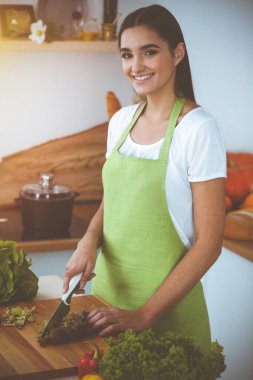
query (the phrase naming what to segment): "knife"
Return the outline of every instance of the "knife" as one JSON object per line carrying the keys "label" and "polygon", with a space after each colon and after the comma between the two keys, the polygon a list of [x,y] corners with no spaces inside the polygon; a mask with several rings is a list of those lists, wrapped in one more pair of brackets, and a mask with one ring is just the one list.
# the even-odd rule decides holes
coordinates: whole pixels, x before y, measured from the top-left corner
{"label": "knife", "polygon": [[71,298],[73,294],[80,286],[80,281],[82,274],[82,272],[73,277],[70,282],[68,291],[62,296],[61,301],[49,320],[41,333],[40,337],[42,338],[50,332],[55,326],[59,324],[64,317],[68,314],[70,310],[70,306]]}

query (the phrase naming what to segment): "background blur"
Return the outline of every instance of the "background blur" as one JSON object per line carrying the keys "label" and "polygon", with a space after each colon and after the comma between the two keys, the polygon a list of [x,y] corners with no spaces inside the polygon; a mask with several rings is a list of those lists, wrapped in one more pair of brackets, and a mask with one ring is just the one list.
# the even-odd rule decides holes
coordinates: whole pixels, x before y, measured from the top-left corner
{"label": "background blur", "polygon": [[[133,92],[122,73],[119,54],[114,52],[12,52],[0,51],[0,158],[7,155],[30,147],[52,139],[72,134],[94,126],[107,120],[105,97],[107,91],[114,91],[123,105],[127,105],[133,102]],[[194,0],[175,0],[167,1],[133,0],[127,1],[119,0],[118,9],[122,14],[119,25],[126,14],[139,7],[156,3],[166,6],[177,18],[182,28],[186,42],[190,60],[194,85],[197,101],[215,116],[223,131],[227,150],[253,152],[252,125],[252,103],[253,73],[252,67],[253,57],[253,0],[214,0],[210,1]],[[93,4],[99,23],[102,18],[102,0],[93,0]],[[0,3],[31,4],[36,8],[37,0],[25,0],[21,1],[1,0]]]}
{"label": "background blur", "polygon": [[[51,140],[80,132],[107,121],[106,96],[108,91],[114,91],[123,106],[133,103],[134,94],[121,70],[120,56],[118,52],[58,51],[4,51],[0,42],[0,158]],[[191,65],[196,101],[216,118],[224,134],[226,149],[235,152],[253,152],[252,122],[253,56],[253,0],[127,0],[118,0],[118,10],[122,15],[118,27],[128,13],[140,7],[156,3],[165,6],[175,15],[181,26],[185,39]],[[252,296],[252,263],[224,247],[221,256],[209,271],[203,282],[209,313],[213,340],[218,339],[225,349],[226,361],[228,367],[221,380],[253,380],[253,364],[252,357],[253,345],[252,322],[253,309]],[[33,270],[39,275],[57,275],[61,278],[65,269],[65,265],[72,252],[66,251],[53,256],[51,252],[33,255]],[[93,16],[97,17],[99,26],[102,22],[103,0],[87,0],[92,9]],[[31,4],[37,10],[37,0],[0,0],[0,4]],[[11,175],[16,176],[15,169]]]}

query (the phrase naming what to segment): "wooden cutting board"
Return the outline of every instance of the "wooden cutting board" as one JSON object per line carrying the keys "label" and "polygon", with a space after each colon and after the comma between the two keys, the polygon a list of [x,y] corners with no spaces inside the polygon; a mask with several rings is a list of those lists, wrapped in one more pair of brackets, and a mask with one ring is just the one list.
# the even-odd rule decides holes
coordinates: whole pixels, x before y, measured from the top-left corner
{"label": "wooden cutting board", "polygon": [[[0,380],[30,380],[50,379],[55,377],[77,375],[77,367],[81,354],[87,350],[93,349],[92,344],[88,343],[85,338],[77,342],[59,345],[50,345],[42,348],[37,341],[41,324],[44,320],[48,320],[52,313],[59,304],[60,299],[52,299],[48,300],[33,301],[17,304],[23,307],[29,307],[36,306],[35,322],[26,324],[24,328],[20,330],[13,327],[6,327],[0,326]],[[90,311],[98,307],[107,306],[106,302],[97,296],[92,295],[73,297],[71,303],[71,312],[79,313],[83,310]],[[94,337],[88,341],[94,341],[99,347],[104,348],[106,345],[102,338]],[[1,313],[6,306],[0,308]]]}

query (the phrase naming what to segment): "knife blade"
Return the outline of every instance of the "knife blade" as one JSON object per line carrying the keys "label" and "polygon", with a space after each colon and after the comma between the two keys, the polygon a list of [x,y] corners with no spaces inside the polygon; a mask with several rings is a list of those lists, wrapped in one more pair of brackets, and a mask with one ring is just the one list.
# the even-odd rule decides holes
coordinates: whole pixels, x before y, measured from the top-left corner
{"label": "knife blade", "polygon": [[59,324],[64,317],[68,314],[70,310],[70,306],[71,298],[73,294],[80,286],[80,281],[82,274],[83,273],[79,273],[72,278],[69,284],[69,288],[67,292],[62,296],[60,304],[57,307],[48,321],[46,325],[41,333],[40,337],[42,338],[50,332],[55,326]]}

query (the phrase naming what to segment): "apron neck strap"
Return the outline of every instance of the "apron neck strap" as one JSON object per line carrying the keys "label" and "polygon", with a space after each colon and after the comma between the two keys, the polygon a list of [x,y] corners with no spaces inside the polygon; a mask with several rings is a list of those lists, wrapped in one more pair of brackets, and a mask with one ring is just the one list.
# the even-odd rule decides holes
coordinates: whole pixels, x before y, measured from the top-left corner
{"label": "apron neck strap", "polygon": [[[176,126],[177,120],[182,110],[185,103],[185,99],[183,98],[177,98],[172,108],[172,110],[169,119],[168,125],[163,144],[161,150],[160,155],[160,159],[167,162],[168,158],[168,155],[173,134],[175,126]],[[143,111],[147,104],[147,102],[143,102],[145,103],[141,104],[139,110],[138,110],[128,126],[123,133],[120,138],[114,149],[114,150],[118,150],[125,140],[128,134],[131,130],[136,122]]]}
{"label": "apron neck strap", "polygon": [[114,150],[118,150],[125,140],[128,134],[131,130],[141,114],[146,106],[147,102],[146,100],[144,103],[140,104],[139,108],[132,119],[128,126],[122,134],[119,140],[114,149]]}
{"label": "apron neck strap", "polygon": [[184,106],[185,102],[185,98],[177,98],[172,108],[170,115],[167,129],[162,147],[160,153],[160,159],[167,162],[168,158],[169,151],[175,127],[179,116]]}

